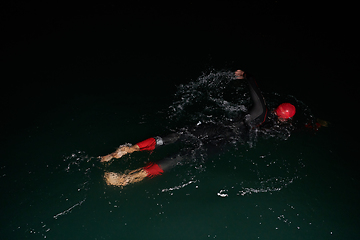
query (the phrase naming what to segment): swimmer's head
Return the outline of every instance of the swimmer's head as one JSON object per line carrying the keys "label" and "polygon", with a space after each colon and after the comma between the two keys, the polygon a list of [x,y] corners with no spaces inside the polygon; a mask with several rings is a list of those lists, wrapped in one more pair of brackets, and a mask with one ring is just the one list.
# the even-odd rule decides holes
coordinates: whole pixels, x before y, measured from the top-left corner
{"label": "swimmer's head", "polygon": [[275,110],[275,112],[278,117],[280,121],[286,121],[294,116],[296,112],[296,110],[295,106],[289,103],[281,103]]}

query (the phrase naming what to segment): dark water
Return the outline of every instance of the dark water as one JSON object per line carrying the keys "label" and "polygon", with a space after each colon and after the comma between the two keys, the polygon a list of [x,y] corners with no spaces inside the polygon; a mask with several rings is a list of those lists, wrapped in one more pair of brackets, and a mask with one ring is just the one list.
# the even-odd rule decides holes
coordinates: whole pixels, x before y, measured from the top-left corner
{"label": "dark water", "polygon": [[[341,43],[336,44],[327,37],[330,27],[323,27],[321,32],[313,30],[320,24],[302,16],[283,12],[288,6],[260,2],[243,4],[249,12],[238,18],[230,5],[207,10],[198,5],[188,9],[182,8],[170,13],[154,8],[140,8],[140,13],[133,14],[128,6],[103,6],[94,13],[72,11],[68,11],[69,17],[58,14],[51,18],[54,23],[30,30],[31,22],[21,28],[23,33],[13,34],[5,52],[4,75],[11,86],[3,92],[2,151],[0,173],[2,198],[1,203],[1,239],[270,239],[359,239],[359,202],[358,152],[357,130],[346,122],[342,113],[352,113],[355,91],[344,84],[344,71],[354,66],[341,55],[347,50]],[[103,177],[104,170],[121,171],[138,168],[169,153],[172,149],[164,149],[154,153],[136,153],[108,166],[101,165],[95,158],[113,151],[118,145],[128,142],[135,143],[151,136],[165,134],[169,129],[200,120],[218,119],[246,107],[246,97],[242,105],[227,106],[218,95],[204,106],[194,90],[222,92],[219,76],[239,68],[247,70],[256,75],[260,87],[269,102],[276,102],[280,98],[296,99],[301,106],[299,113],[328,120],[332,125],[317,132],[297,131],[285,140],[281,138],[258,139],[250,144],[235,144],[219,155],[192,159],[161,176],[121,188],[106,186]],[[190,105],[199,105],[200,109],[180,111],[188,99]],[[31,20],[35,23],[44,23],[39,19]]]}

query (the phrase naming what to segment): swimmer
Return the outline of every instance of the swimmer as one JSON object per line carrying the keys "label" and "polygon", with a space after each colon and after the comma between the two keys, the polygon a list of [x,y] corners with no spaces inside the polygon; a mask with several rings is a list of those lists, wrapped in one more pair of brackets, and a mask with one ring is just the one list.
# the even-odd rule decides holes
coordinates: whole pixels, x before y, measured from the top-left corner
{"label": "swimmer", "polygon": [[[186,137],[191,136],[200,140],[204,145],[213,150],[215,146],[221,146],[236,139],[240,136],[246,138],[250,129],[261,128],[271,129],[275,123],[277,127],[288,122],[292,119],[296,112],[295,106],[289,103],[282,103],[277,108],[269,112],[265,101],[253,77],[241,70],[235,71],[235,81],[240,80],[247,80],[249,87],[251,100],[253,104],[251,109],[244,117],[228,123],[209,123],[199,124],[184,131],[180,132],[176,132],[164,137],[152,137],[133,145],[129,144],[120,146],[115,152],[99,158],[101,162],[108,162],[115,158],[120,158],[127,154],[139,151],[152,151],[161,146],[181,142],[186,143]],[[110,172],[106,172],[104,176],[107,185],[122,186],[141,181],[147,177],[152,177],[160,175],[165,171],[175,166],[181,161],[187,158],[187,154],[196,147],[189,145],[180,153],[171,157],[163,159],[155,163],[152,162],[142,168],[136,169],[132,171],[128,171],[122,174]]]}

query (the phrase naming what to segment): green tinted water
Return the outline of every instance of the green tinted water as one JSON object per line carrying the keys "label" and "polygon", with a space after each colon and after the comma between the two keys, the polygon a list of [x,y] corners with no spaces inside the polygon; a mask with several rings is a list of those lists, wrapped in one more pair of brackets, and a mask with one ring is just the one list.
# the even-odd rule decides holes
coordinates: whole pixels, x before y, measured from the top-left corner
{"label": "green tinted water", "polygon": [[[294,133],[288,140],[264,139],[258,141],[254,147],[242,146],[229,150],[219,157],[213,157],[201,164],[184,164],[159,177],[126,187],[122,189],[105,185],[103,178],[104,167],[93,157],[110,152],[118,145],[127,142],[135,142],[158,133],[167,120],[155,118],[162,105],[154,100],[149,100],[153,105],[153,113],[125,107],[116,108],[116,99],[103,98],[83,95],[69,101],[36,119],[34,125],[9,138],[5,157],[2,166],[2,191],[7,194],[3,201],[3,216],[9,216],[2,222],[3,236],[9,239],[33,238],[64,239],[137,239],[141,238],[156,239],[205,239],[209,238],[226,239],[330,239],[355,239],[358,233],[356,226],[357,212],[357,180],[345,160],[352,157],[338,136],[339,127],[335,126],[313,133],[304,132]],[[156,160],[157,154],[139,153],[113,164],[113,169],[122,170],[142,166],[147,160]]]}
{"label": "green tinted water", "polygon": [[[354,90],[344,89],[344,80],[336,77],[326,57],[334,53],[316,48],[324,43],[300,32],[289,32],[285,25],[279,26],[280,38],[270,34],[263,29],[257,30],[261,23],[251,23],[254,18],[240,18],[241,36],[233,37],[233,24],[214,33],[198,24],[189,29],[180,24],[170,32],[166,24],[166,38],[161,27],[154,30],[155,25],[149,24],[147,31],[135,24],[126,26],[136,35],[115,30],[120,26],[91,22],[75,25],[25,44],[21,42],[11,49],[9,79],[16,91],[5,93],[3,101],[7,115],[3,126],[0,173],[1,205],[0,239],[251,239],[359,239],[359,178],[357,174],[358,142],[356,128],[343,121],[354,108],[348,101]],[[165,149],[153,154],[139,153],[104,168],[95,158],[113,151],[119,145],[128,142],[135,143],[151,136],[164,134],[171,123],[167,114],[176,92],[175,85],[186,84],[211,68],[243,68],[255,74],[261,89],[269,96],[276,92],[285,95],[291,94],[307,104],[315,116],[331,121],[332,125],[317,132],[296,132],[287,140],[273,139],[260,139],[253,147],[239,145],[229,149],[219,156],[212,156],[205,162],[191,162],[175,168],[161,176],[128,186],[123,189],[107,186],[103,179],[104,170],[122,171],[139,167],[149,160],[156,160],[171,150]],[[144,39],[150,32],[156,39]],[[218,19],[217,23],[222,26],[224,20]]]}

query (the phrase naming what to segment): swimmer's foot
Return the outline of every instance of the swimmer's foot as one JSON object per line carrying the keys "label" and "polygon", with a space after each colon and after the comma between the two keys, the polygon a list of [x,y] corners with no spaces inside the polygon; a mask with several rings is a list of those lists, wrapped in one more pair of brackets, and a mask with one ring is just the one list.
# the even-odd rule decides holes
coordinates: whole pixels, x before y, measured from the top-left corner
{"label": "swimmer's foot", "polygon": [[131,183],[142,181],[148,174],[143,168],[142,168],[131,171],[127,174],[122,174],[111,172],[106,172],[104,175],[107,185],[120,186],[125,186]]}
{"label": "swimmer's foot", "polygon": [[114,158],[120,158],[125,155],[129,153],[132,153],[133,151],[130,144],[126,144],[124,145],[119,146],[119,148],[114,152],[105,156],[99,157],[97,158],[100,158],[100,162],[107,162],[113,159]]}
{"label": "swimmer's foot", "polygon": [[120,158],[128,153],[129,153],[129,149],[131,149],[127,146],[122,145],[113,153],[113,157],[116,158]]}
{"label": "swimmer's foot", "polygon": [[126,143],[127,144],[120,145],[118,149],[113,153],[113,157],[116,158],[120,158],[125,155],[128,154],[130,154],[137,151],[140,151],[140,149],[138,145],[137,144],[133,145]]}
{"label": "swimmer's foot", "polygon": [[107,162],[113,159],[113,154],[108,154],[108,155],[100,157],[97,158],[100,158],[100,162]]}
{"label": "swimmer's foot", "polygon": [[104,176],[107,185],[120,186],[124,186],[128,184],[129,180],[126,176],[125,174],[121,174],[112,172],[106,172]]}

